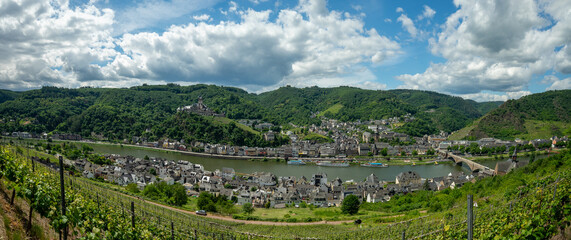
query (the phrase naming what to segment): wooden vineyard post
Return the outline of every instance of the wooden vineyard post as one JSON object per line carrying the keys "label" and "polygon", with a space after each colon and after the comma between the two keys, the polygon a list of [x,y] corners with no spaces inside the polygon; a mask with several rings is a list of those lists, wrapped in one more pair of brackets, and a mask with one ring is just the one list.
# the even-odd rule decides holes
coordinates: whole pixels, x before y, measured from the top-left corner
{"label": "wooden vineyard post", "polygon": [[135,228],[135,216],[134,203],[135,202],[131,201],[131,205],[132,221],[132,227]]}
{"label": "wooden vineyard post", "polygon": [[[59,157],[60,171],[60,186],[61,198],[62,216],[65,216],[66,214],[65,196],[64,179],[64,170],[63,157],[61,156]],[[64,224],[63,233],[63,240],[67,240],[67,224]]]}
{"label": "wooden vineyard post", "polygon": [[[35,186],[36,185],[32,186],[32,194],[31,194],[29,215],[28,222],[28,231],[30,232],[32,228],[32,220],[33,208],[33,204],[35,196]],[[31,157],[32,165],[32,172],[35,173],[34,161]],[[29,155],[29,148],[28,150],[28,157]]]}
{"label": "wooden vineyard post", "polygon": [[171,239],[174,240],[174,224],[172,220],[171,223]]}
{"label": "wooden vineyard post", "polygon": [[14,187],[12,194],[11,200],[10,201],[10,205],[14,205],[14,201],[16,192],[16,190]]}
{"label": "wooden vineyard post", "polygon": [[473,219],[472,215],[473,211],[473,202],[472,195],[468,195],[467,206],[467,231],[468,233],[467,238],[468,240],[472,240],[473,238]]}
{"label": "wooden vineyard post", "polygon": [[406,233],[404,230],[402,233],[402,240],[405,240],[406,238]]}
{"label": "wooden vineyard post", "polygon": [[557,188],[557,183],[556,181],[554,188],[553,196],[553,200],[555,200],[556,196]]}

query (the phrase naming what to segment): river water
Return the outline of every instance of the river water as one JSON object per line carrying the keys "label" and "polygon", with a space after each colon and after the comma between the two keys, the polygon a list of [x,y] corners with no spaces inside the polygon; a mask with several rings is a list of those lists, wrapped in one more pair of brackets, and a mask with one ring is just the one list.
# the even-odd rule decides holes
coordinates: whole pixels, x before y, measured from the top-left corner
{"label": "river water", "polygon": [[[91,144],[95,151],[102,154],[110,154],[129,155],[141,158],[145,156],[162,158],[170,160],[184,160],[203,165],[206,170],[212,171],[226,167],[233,168],[237,172],[243,173],[264,172],[270,172],[278,176],[294,176],[298,178],[304,176],[309,179],[314,173],[326,173],[330,181],[331,180],[338,177],[344,181],[349,180],[362,181],[373,172],[380,180],[390,181],[394,181],[396,176],[401,172],[410,171],[415,171],[423,178],[429,178],[445,176],[453,172],[470,172],[469,168],[450,163],[441,163],[437,165],[415,165],[391,166],[384,168],[376,168],[355,166],[345,167],[324,167],[313,165],[305,165],[301,166],[289,165],[283,162],[277,162],[273,160],[268,160],[267,162],[257,161],[225,159],[200,157],[187,155],[176,152],[156,151],[157,150],[131,147],[122,147],[114,145]],[[498,161],[497,160],[481,161],[480,163],[493,169]]]}

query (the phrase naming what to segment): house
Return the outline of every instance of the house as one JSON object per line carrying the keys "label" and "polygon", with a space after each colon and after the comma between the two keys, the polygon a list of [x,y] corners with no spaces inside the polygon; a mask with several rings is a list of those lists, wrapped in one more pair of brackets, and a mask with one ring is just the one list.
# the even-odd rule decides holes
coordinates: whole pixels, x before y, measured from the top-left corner
{"label": "house", "polygon": [[358,151],[358,153],[360,156],[364,156],[369,154],[370,151],[371,153],[371,149],[369,145],[369,144],[359,144]]}
{"label": "house", "polygon": [[228,181],[232,180],[235,176],[235,170],[233,168],[229,168],[223,167],[222,170],[221,174],[223,179],[227,181]]}
{"label": "house", "polygon": [[271,173],[255,173],[256,176],[255,183],[259,184],[261,186],[272,186],[276,185],[277,180],[276,176]]}
{"label": "house", "polygon": [[408,171],[406,172],[402,172],[396,176],[395,183],[399,185],[404,185],[419,184],[421,183],[421,179],[417,172],[412,171]]}
{"label": "house", "polygon": [[378,186],[379,184],[379,180],[377,176],[373,173],[367,177],[365,181],[366,184],[370,186]]}
{"label": "house", "polygon": [[312,196],[309,202],[309,203],[314,205],[317,206],[322,206],[325,204],[326,207],[327,201],[327,197],[326,193],[322,192],[319,192]]}
{"label": "house", "polygon": [[311,185],[316,186],[318,187],[322,185],[326,185],[327,183],[327,174],[325,173],[318,173],[313,175],[311,179]]}
{"label": "house", "polygon": [[363,141],[363,142],[368,143],[369,143],[372,136],[373,135],[369,132],[365,132],[367,131],[363,132],[363,137],[362,135]]}
{"label": "house", "polygon": [[267,132],[263,134],[263,137],[265,141],[271,141],[275,140],[275,134],[274,132],[270,130],[270,131]]}

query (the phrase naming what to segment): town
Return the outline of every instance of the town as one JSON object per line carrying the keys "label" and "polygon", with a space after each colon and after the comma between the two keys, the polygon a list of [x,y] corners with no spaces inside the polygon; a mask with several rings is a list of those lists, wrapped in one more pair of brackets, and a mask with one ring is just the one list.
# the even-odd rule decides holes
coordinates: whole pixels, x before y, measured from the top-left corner
{"label": "town", "polygon": [[[369,121],[343,122],[322,117],[321,126],[312,125],[307,127],[292,126],[306,135],[311,133],[329,137],[331,141],[304,140],[291,130],[275,132],[271,129],[282,129],[270,123],[253,120],[239,120],[239,124],[248,125],[263,133],[264,140],[272,141],[278,133],[285,135],[290,139],[290,143],[279,147],[271,148],[236,146],[198,142],[186,143],[182,140],[165,139],[149,143],[145,138],[134,137],[129,141],[124,139],[123,143],[146,147],[180,151],[201,156],[248,159],[264,158],[297,159],[306,162],[325,160],[361,161],[390,160],[391,156],[400,157],[437,159],[444,160],[442,154],[479,155],[506,154],[514,153],[510,160],[498,163],[493,171],[474,171],[470,174],[458,173],[451,173],[446,176],[426,179],[413,171],[401,172],[393,182],[381,181],[373,174],[366,177],[365,181],[344,180],[337,178],[331,179],[324,173],[316,173],[309,177],[277,176],[272,173],[257,172],[250,174],[236,173],[234,169],[223,167],[213,171],[205,170],[203,166],[182,160],[174,161],[152,157],[143,159],[130,156],[105,155],[112,165],[99,165],[83,159],[66,162],[82,173],[84,177],[100,179],[123,186],[135,183],[139,189],[144,189],[146,185],[162,181],[168,184],[180,183],[185,187],[189,196],[196,196],[203,191],[236,199],[237,204],[251,203],[256,207],[270,206],[274,208],[282,208],[288,206],[298,206],[303,202],[320,207],[339,206],[347,195],[356,195],[360,201],[373,203],[389,201],[396,194],[404,194],[421,190],[439,191],[448,188],[455,188],[484,177],[505,174],[514,169],[527,165],[528,161],[518,161],[515,152],[519,146],[521,151],[532,151],[564,146],[568,140],[567,136],[547,139],[505,141],[491,138],[483,138],[476,141],[461,140],[455,141],[447,140],[448,134],[443,132],[438,135],[415,137],[393,131],[402,122],[411,121],[415,118],[408,114],[401,117]],[[24,132],[13,132],[2,135],[25,139],[30,138],[81,141],[89,141],[76,134],[36,134]],[[208,109],[201,96],[196,104],[181,107],[176,111],[187,111],[204,116],[225,116]]]}
{"label": "town", "polygon": [[238,174],[231,168],[224,168],[211,171],[205,170],[203,166],[181,160],[175,161],[151,157],[147,159],[137,158],[130,156],[107,155],[106,158],[112,160],[115,164],[101,166],[82,159],[68,162],[86,178],[97,178],[123,186],[134,183],[142,190],[146,185],[162,181],[168,184],[180,183],[185,187],[189,196],[196,196],[204,190],[217,196],[223,195],[230,199],[235,198],[238,204],[251,203],[256,207],[262,207],[269,203],[271,207],[280,208],[299,205],[303,202],[319,207],[339,206],[345,197],[352,194],[358,196],[360,200],[373,203],[388,201],[396,194],[413,192],[420,190],[439,190],[458,187],[469,181],[475,181],[476,176],[459,173],[451,174],[447,176],[430,179],[423,179],[414,171],[403,172],[398,175],[393,183],[381,181],[373,174],[367,176],[365,181],[359,182],[347,181],[337,178],[331,179],[324,173],[316,173],[309,178],[303,177],[299,178],[283,176],[276,176],[271,173],[258,172],[250,174]]}

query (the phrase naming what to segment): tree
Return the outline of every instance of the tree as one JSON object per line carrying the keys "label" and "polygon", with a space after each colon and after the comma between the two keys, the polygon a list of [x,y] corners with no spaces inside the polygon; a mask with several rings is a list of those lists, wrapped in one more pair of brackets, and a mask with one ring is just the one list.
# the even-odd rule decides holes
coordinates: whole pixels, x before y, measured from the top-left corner
{"label": "tree", "polygon": [[417,156],[418,155],[418,151],[417,150],[413,150],[412,153],[413,156]]}
{"label": "tree", "polygon": [[346,197],[345,198],[342,203],[341,209],[343,214],[348,214],[352,215],[357,213],[359,209],[360,205],[360,204],[359,200],[357,196],[351,194]]}
{"label": "tree", "polygon": [[133,183],[131,183],[126,186],[126,190],[133,193],[138,193],[140,192],[137,186],[137,184]]}
{"label": "tree", "polygon": [[216,212],[216,209],[215,204],[213,200],[214,196],[207,192],[201,192],[197,200],[197,205],[198,209],[205,210],[211,212]]}
{"label": "tree", "polygon": [[427,150],[426,155],[434,155],[435,153],[435,151],[431,148]]}
{"label": "tree", "polygon": [[388,149],[387,148],[383,148],[380,153],[381,153],[382,156],[387,156],[388,154]]}
{"label": "tree", "polygon": [[427,191],[431,190],[430,185],[428,181],[429,180],[425,180],[423,187],[423,190],[427,190]]}
{"label": "tree", "polygon": [[188,201],[188,197],[186,193],[186,190],[184,186],[178,183],[170,186],[171,191],[172,191],[171,203],[177,206],[181,206],[187,203]]}
{"label": "tree", "polygon": [[254,212],[254,208],[252,204],[250,203],[245,203],[242,207],[243,212],[247,214],[250,214]]}

